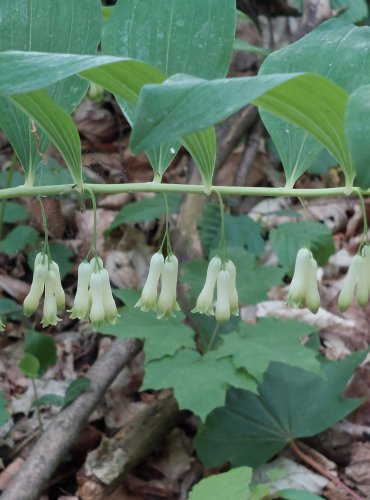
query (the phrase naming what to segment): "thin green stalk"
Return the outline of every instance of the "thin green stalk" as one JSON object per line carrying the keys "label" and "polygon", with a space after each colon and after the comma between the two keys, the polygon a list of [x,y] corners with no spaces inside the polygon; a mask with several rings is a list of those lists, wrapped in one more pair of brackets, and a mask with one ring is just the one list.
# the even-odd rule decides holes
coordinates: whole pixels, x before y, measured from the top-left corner
{"label": "thin green stalk", "polygon": [[[299,197],[310,198],[340,196],[346,196],[360,192],[364,196],[370,196],[370,189],[364,190],[355,187],[349,192],[347,188],[343,187],[335,188],[307,189],[258,187],[212,186],[211,193],[215,193],[219,192],[222,196],[246,196],[281,197]],[[180,193],[204,195],[204,185],[173,184],[166,184],[150,182],[146,183],[114,184],[84,184],[84,189],[90,189],[95,195],[100,194],[109,194],[142,192],[151,193]],[[12,188],[0,189],[0,200],[18,197],[55,196],[61,196],[70,193],[75,192],[75,188],[73,184],[63,184],[65,185],[37,186],[28,186],[24,185]]]}
{"label": "thin green stalk", "polygon": [[227,249],[225,235],[224,213],[225,212],[224,205],[221,194],[220,194],[218,190],[215,191],[219,201],[220,214],[221,222],[221,235],[220,244],[219,246],[222,253],[222,259],[223,263],[225,263],[227,259]]}
{"label": "thin green stalk", "polygon": [[219,323],[216,323],[216,325],[213,331],[208,345],[206,351],[206,353],[210,352],[211,348],[212,350],[213,345],[218,333],[219,329]]}
{"label": "thin green stalk", "polygon": [[[8,189],[11,184],[15,170],[17,159],[17,158],[14,152],[13,154],[10,166],[8,170],[8,172],[5,184],[5,190],[7,187]],[[3,231],[4,216],[6,205],[6,201],[4,198],[1,202],[0,209],[0,239],[2,239]]]}
{"label": "thin green stalk", "polygon": [[362,215],[363,221],[363,232],[362,241],[359,250],[359,252],[362,247],[362,246],[366,244],[368,240],[368,229],[367,216],[366,209],[363,197],[361,192],[359,190],[357,193],[359,198]]}
{"label": "thin green stalk", "polygon": [[167,255],[171,255],[172,251],[171,242],[170,244],[169,227],[169,209],[167,197],[165,193],[162,193],[164,199],[165,207],[165,215],[166,219],[165,226],[165,233],[164,238],[162,242],[161,249],[166,238],[167,244]]}
{"label": "thin green stalk", "polygon": [[[42,432],[44,431],[41,417],[41,411],[39,406],[37,406],[36,409],[38,420],[41,433]],[[37,387],[36,389],[35,379],[33,378],[31,378],[32,385],[34,393],[34,400],[37,400],[38,398]]]}
{"label": "thin green stalk", "polygon": [[306,236],[306,247],[309,248],[310,248],[310,244],[311,240],[308,223],[308,216],[307,207],[302,197],[298,197],[299,200],[303,208],[303,217],[305,225],[304,224]]}
{"label": "thin green stalk", "polygon": [[44,248],[43,252],[48,255],[50,261],[52,260],[51,257],[48,240],[48,224],[45,209],[40,196],[38,197],[41,209],[42,220],[44,231]]}
{"label": "thin green stalk", "polygon": [[88,259],[92,251],[96,256],[97,254],[97,207],[95,194],[91,188],[85,186],[84,190],[88,191],[91,197],[92,204],[93,208],[93,235],[91,245],[86,258]]}

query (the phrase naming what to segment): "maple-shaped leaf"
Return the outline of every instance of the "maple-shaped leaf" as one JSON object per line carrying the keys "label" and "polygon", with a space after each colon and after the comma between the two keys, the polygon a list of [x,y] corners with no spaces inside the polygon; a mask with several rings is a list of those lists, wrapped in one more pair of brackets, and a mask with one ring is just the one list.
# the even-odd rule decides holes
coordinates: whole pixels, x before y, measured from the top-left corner
{"label": "maple-shaped leaf", "polygon": [[239,331],[223,336],[223,343],[214,354],[219,358],[231,355],[236,368],[243,368],[260,381],[270,362],[274,361],[300,367],[306,370],[319,374],[321,373],[320,363],[317,359],[317,353],[313,350],[301,345],[300,339],[316,331],[315,327],[295,321],[284,321],[273,318],[264,318],[253,324],[240,323]]}
{"label": "maple-shaped leaf", "polygon": [[279,363],[272,363],[265,374],[263,382],[258,386],[259,394],[254,394],[249,391],[234,389],[229,390],[225,407],[216,409],[209,415],[197,436],[195,443],[198,454],[207,467],[215,466],[229,461],[234,466],[248,465],[255,468],[270,459],[294,439],[313,436],[326,429],[353,411],[362,401],[357,399],[346,399],[341,395],[357,366],[365,357],[367,352],[360,352],[349,356],[341,361],[330,361],[323,359],[321,363],[325,378],[298,368]]}
{"label": "maple-shaped leaf", "polygon": [[181,409],[190,409],[203,420],[214,408],[225,405],[226,392],[230,386],[256,391],[256,382],[244,369],[236,369],[230,358],[217,359],[212,352],[203,356],[191,349],[182,349],[173,356],[167,356],[157,361],[152,361],[146,365],[144,382],[142,390],[153,389],[173,388],[175,396]]}

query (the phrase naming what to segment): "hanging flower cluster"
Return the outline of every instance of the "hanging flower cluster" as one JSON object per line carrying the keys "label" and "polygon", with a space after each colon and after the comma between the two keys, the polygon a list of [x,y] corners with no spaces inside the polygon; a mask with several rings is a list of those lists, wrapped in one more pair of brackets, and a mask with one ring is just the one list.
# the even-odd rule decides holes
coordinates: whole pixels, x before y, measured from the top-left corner
{"label": "hanging flower cluster", "polygon": [[57,313],[63,311],[65,307],[65,295],[61,283],[59,268],[58,264],[50,259],[45,253],[40,253],[36,255],[34,266],[34,273],[30,291],[24,301],[23,306],[24,313],[27,317],[31,315],[36,311],[40,300],[45,291],[42,322],[43,327],[51,325],[56,325],[60,318],[58,318]]}
{"label": "hanging flower cluster", "polygon": [[70,316],[71,319],[89,319],[94,329],[98,328],[104,321],[115,324],[118,316],[117,309],[111,290],[109,275],[106,269],[104,269],[103,262],[100,257],[96,256],[89,262],[85,261],[80,264],[78,270],[78,281],[76,294]]}
{"label": "hanging flower cluster", "polygon": [[[108,272],[104,268],[102,260],[98,257],[94,257],[90,262],[82,262],[78,269],[78,284],[73,306],[71,310],[71,319],[89,319],[94,329],[105,321],[114,324],[118,318],[117,308],[112,294]],[[41,297],[45,293],[44,300],[42,326],[56,325],[59,320],[57,313],[65,310],[65,295],[61,283],[59,266],[44,253],[38,253],[35,259],[33,278],[30,291],[23,303],[24,315],[30,316],[37,310]]]}
{"label": "hanging flower cluster", "polygon": [[[211,259],[208,266],[206,278],[204,286],[197,300],[195,308],[191,311],[194,313],[198,312],[207,315],[215,315],[217,322],[224,323],[228,321],[231,315],[239,316],[238,296],[236,286],[236,268],[232,261],[228,260],[223,264],[220,257],[216,256]],[[217,299],[214,307],[214,289],[217,284]]]}
{"label": "hanging flower cluster", "polygon": [[302,307],[306,306],[312,313],[317,313],[320,306],[320,297],[317,282],[317,264],[309,249],[305,248],[301,248],[298,252],[296,259],[294,273],[289,289],[288,300],[288,304],[289,304],[295,307]]}
{"label": "hanging flower cluster", "polygon": [[351,304],[355,296],[358,304],[363,307],[368,304],[370,291],[370,246],[368,245],[362,249],[361,253],[354,256],[351,262],[340,293],[338,299],[339,308],[342,312],[346,311]]}
{"label": "hanging flower cluster", "polygon": [[[140,307],[142,311],[146,312],[150,310],[156,311],[158,320],[159,318],[174,316],[174,312],[180,310],[176,297],[176,293],[178,272],[178,261],[175,255],[171,253],[164,259],[162,252],[160,251],[153,255],[150,262],[149,273],[140,298],[134,307]],[[160,292],[158,297],[158,290],[159,280],[161,283]]]}

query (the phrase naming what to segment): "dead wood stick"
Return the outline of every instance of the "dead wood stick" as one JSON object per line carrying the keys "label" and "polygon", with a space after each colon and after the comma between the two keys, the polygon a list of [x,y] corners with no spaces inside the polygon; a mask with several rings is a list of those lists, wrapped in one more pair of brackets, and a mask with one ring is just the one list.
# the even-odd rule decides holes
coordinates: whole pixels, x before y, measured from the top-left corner
{"label": "dead wood stick", "polygon": [[98,448],[89,453],[81,474],[77,478],[79,486],[77,494],[80,498],[93,498],[97,500],[105,500],[123,478],[124,474],[150,454],[176,424],[178,420],[179,412],[177,403],[172,396],[167,394],[165,397],[154,400],[146,408],[133,418],[112,438],[104,438]]}
{"label": "dead wood stick", "polygon": [[37,500],[57,467],[82,429],[91,413],[109,386],[118,374],[141,349],[143,343],[136,339],[116,340],[105,354],[93,364],[88,375],[91,381],[90,388],[57,415],[35,445],[23,466],[1,496],[2,500]]}

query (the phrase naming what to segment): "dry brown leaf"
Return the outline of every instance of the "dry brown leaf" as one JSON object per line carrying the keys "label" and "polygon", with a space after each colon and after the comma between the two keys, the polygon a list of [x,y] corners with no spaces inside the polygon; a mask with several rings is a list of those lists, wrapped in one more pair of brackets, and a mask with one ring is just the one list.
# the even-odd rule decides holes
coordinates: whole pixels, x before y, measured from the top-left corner
{"label": "dry brown leaf", "polygon": [[30,288],[30,284],[29,284],[22,280],[14,278],[12,276],[0,275],[0,288],[6,292],[9,295],[15,299],[19,302],[23,302],[25,298],[29,292]]}
{"label": "dry brown leaf", "polygon": [[9,483],[17,473],[22,465],[23,465],[24,461],[21,457],[18,457],[8,465],[0,474],[0,490],[3,491],[5,490]]}
{"label": "dry brown leaf", "polygon": [[349,483],[363,494],[369,497],[370,493],[370,443],[366,442],[367,443],[354,443],[352,447],[352,454],[350,463],[345,470],[345,476]]}
{"label": "dry brown leaf", "polygon": [[111,282],[119,288],[139,288],[139,283],[137,274],[135,267],[136,261],[139,255],[137,252],[130,251],[126,252],[116,250],[112,250],[105,253],[105,266],[110,276]]}

